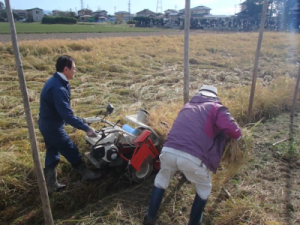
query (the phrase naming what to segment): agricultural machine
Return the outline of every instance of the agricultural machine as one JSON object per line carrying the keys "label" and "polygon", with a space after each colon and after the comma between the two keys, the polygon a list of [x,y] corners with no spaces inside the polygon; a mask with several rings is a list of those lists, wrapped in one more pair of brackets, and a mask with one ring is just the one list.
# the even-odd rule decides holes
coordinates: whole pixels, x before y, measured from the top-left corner
{"label": "agricultural machine", "polygon": [[97,137],[92,138],[85,135],[85,139],[91,151],[85,153],[86,157],[93,166],[97,168],[125,166],[129,173],[129,179],[135,182],[140,182],[149,176],[153,170],[159,170],[160,166],[160,163],[158,158],[160,151],[161,142],[159,137],[153,129],[147,125],[148,112],[141,109],[134,115],[125,116],[124,120],[128,123],[121,126],[119,119],[115,124],[105,119],[107,115],[111,114],[115,108],[109,103],[102,118],[98,117],[103,114],[101,110],[96,117],[84,118],[84,121],[88,124],[99,122],[103,124],[103,126],[100,130],[96,130]]}

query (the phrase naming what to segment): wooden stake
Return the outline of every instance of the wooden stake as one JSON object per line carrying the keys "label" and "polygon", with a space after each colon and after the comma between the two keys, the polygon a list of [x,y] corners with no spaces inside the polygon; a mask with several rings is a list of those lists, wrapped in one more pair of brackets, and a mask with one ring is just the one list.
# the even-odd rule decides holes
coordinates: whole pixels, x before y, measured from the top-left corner
{"label": "wooden stake", "polygon": [[255,90],[257,74],[259,58],[260,53],[261,49],[261,45],[263,37],[265,23],[266,17],[266,12],[268,7],[267,0],[264,0],[263,10],[262,15],[259,37],[257,47],[255,58],[253,73],[252,83],[250,97],[248,109],[248,117],[247,115],[248,123],[252,122],[251,121],[251,118],[252,110],[254,99]]}
{"label": "wooden stake", "polygon": [[299,66],[298,76],[297,78],[296,85],[294,95],[292,108],[291,111],[291,118],[294,118],[295,111],[295,107],[297,99],[299,86],[300,76],[300,61],[298,66]]}
{"label": "wooden stake", "polygon": [[184,104],[186,104],[189,100],[189,41],[190,23],[190,0],[186,0],[185,3],[185,22],[184,29],[185,27],[184,46],[184,87],[183,91],[184,97]]}
{"label": "wooden stake", "polygon": [[11,32],[11,36],[14,53],[19,80],[23,101],[26,118],[28,129],[34,164],[35,170],[37,177],[38,185],[40,193],[40,197],[42,202],[44,217],[46,225],[54,225],[53,221],[50,204],[47,189],[45,180],[41,165],[40,159],[38,151],[37,144],[32,116],[30,106],[27,90],[25,76],[24,78],[23,68],[20,56],[15,27],[14,19],[13,17],[9,0],[5,0],[6,5],[7,19],[8,17]]}

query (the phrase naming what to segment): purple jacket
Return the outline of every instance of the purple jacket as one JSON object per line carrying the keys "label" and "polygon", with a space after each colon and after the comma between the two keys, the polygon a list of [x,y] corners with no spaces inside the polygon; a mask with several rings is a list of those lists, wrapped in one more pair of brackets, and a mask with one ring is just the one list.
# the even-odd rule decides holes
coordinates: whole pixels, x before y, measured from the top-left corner
{"label": "purple jacket", "polygon": [[186,152],[201,159],[208,169],[209,169],[215,174],[221,160],[225,143],[226,134],[229,138],[238,139],[241,137],[241,133],[240,129],[231,116],[227,108],[223,106],[219,100],[203,96],[196,95],[186,104],[184,106],[179,113],[168,135],[164,146],[169,147]]}

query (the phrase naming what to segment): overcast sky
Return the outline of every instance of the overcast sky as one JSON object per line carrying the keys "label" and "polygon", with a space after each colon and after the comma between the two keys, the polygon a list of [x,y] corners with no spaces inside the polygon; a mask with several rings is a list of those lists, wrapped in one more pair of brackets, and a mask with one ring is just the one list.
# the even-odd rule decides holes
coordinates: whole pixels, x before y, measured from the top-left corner
{"label": "overcast sky", "polygon": [[[14,9],[28,9],[37,7],[42,9],[51,11],[57,9],[57,10],[68,11],[72,10],[73,11],[81,9],[81,0],[52,0],[48,1],[42,0],[10,0],[11,7]],[[217,15],[231,15],[238,11],[239,3],[240,5],[241,0],[191,0],[191,7],[194,7],[202,5],[206,6],[212,9],[210,14]],[[130,0],[131,4],[131,13],[133,14],[144,9],[148,9],[155,12],[157,11],[157,6],[158,1],[162,3],[157,12],[161,12],[160,7],[163,11],[169,9],[183,9],[185,6],[185,0]],[[128,11],[128,6],[129,0],[83,0],[84,8],[88,8],[94,11],[99,10],[97,9],[106,10],[110,14],[114,14],[115,10],[118,11]],[[4,0],[0,0],[0,1],[4,2]]]}

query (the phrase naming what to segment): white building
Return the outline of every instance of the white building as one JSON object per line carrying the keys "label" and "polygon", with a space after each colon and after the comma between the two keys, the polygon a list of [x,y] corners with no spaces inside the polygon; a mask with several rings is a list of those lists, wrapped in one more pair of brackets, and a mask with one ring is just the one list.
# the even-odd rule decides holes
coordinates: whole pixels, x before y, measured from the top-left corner
{"label": "white building", "polygon": [[43,9],[38,8],[35,8],[26,10],[27,12],[27,19],[30,23],[30,21],[35,22],[41,22],[43,17]]}

